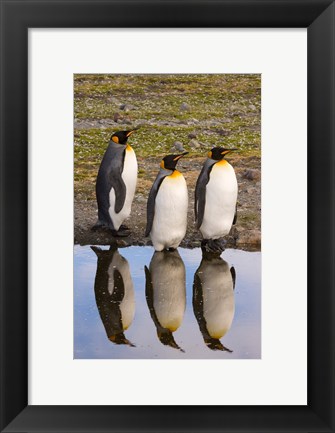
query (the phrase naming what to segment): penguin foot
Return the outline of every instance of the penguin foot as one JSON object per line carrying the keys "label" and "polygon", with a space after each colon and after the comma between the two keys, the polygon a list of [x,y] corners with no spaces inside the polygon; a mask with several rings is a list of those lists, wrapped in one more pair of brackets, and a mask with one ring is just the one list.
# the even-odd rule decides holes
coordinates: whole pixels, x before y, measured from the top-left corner
{"label": "penguin foot", "polygon": [[93,231],[96,231],[102,229],[103,227],[103,225],[98,221],[95,225],[91,227],[92,232]]}
{"label": "penguin foot", "polygon": [[118,229],[120,230],[111,230],[111,232],[112,236],[117,237],[128,237],[130,235],[130,231],[122,230]]}
{"label": "penguin foot", "polygon": [[231,353],[234,352],[231,350],[223,345],[219,339],[213,338],[210,337],[205,340],[205,342],[208,348],[215,351],[215,350],[224,351]]}
{"label": "penguin foot", "polygon": [[129,227],[123,224],[122,224],[119,229],[120,230],[125,231],[129,230],[128,231],[130,230]]}
{"label": "penguin foot", "polygon": [[225,239],[221,238],[217,239],[204,239],[201,243],[201,248],[204,255],[207,255],[220,256],[225,249],[227,243]]}
{"label": "penguin foot", "polygon": [[92,231],[105,230],[113,230],[113,228],[107,224],[99,221],[97,221],[97,223],[93,226],[91,228]]}

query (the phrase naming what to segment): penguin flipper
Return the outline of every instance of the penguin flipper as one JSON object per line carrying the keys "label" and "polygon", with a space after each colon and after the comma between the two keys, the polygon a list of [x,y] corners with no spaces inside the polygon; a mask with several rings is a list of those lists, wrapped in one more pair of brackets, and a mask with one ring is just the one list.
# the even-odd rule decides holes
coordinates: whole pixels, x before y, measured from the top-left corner
{"label": "penguin flipper", "polygon": [[95,227],[99,229],[99,226],[106,226],[112,229],[115,229],[109,213],[109,209],[111,205],[110,200],[110,192],[113,187],[115,195],[114,211],[116,213],[120,212],[124,205],[126,194],[126,186],[122,178],[123,164],[124,166],[125,151],[123,148],[115,149],[109,145],[101,163],[98,174],[96,184],[96,191],[98,206],[98,222]]}
{"label": "penguin flipper", "polygon": [[236,279],[236,272],[234,267],[233,266],[230,268],[230,272],[232,277],[233,285],[233,289],[235,289]]}
{"label": "penguin flipper", "polygon": [[153,309],[153,289],[151,275],[150,271],[146,265],[145,268],[145,275],[146,279],[145,288],[145,294],[149,310],[150,310],[150,313]]}
{"label": "penguin flipper", "polygon": [[196,272],[195,272],[193,284],[193,298],[192,296],[193,311],[199,326],[199,328],[202,334],[207,334],[206,322],[204,317],[203,304],[203,287],[201,279],[198,272],[201,266],[201,263],[200,265]]}
{"label": "penguin flipper", "polygon": [[215,162],[213,161],[207,160],[205,163],[197,180],[195,191],[195,209],[194,207],[195,213],[196,225],[197,229],[199,229],[203,221],[204,212],[205,208],[206,196],[206,187],[209,180],[210,173],[213,166]]}
{"label": "penguin flipper", "polygon": [[149,194],[147,205],[147,223],[145,232],[145,236],[149,236],[149,235],[151,231],[154,218],[155,210],[155,203],[157,194],[162,183],[167,174],[163,174],[159,173],[156,178],[153,184]]}
{"label": "penguin flipper", "polygon": [[199,315],[202,315],[203,311],[203,306],[202,287],[202,283],[200,278],[198,274],[198,270],[197,270],[194,276],[193,287],[193,299],[192,297],[193,310],[196,317],[198,320]]}
{"label": "penguin flipper", "polygon": [[201,266],[200,265],[194,276],[193,289],[193,297],[192,301],[194,314],[196,318],[199,328],[199,329],[205,342],[207,346],[207,341],[211,338],[208,332],[207,328],[207,324],[204,315],[203,292],[203,287],[202,282],[198,273]]}
{"label": "penguin flipper", "polygon": [[154,307],[154,296],[152,278],[151,273],[148,267],[146,265],[145,267],[145,275],[146,279],[145,288],[145,293],[147,304],[149,309],[150,315],[156,327],[157,331],[163,329],[158,320]]}
{"label": "penguin flipper", "polygon": [[114,288],[113,292],[111,296],[111,301],[120,304],[124,298],[125,292],[124,282],[121,274],[118,269],[114,269]]}
{"label": "penguin flipper", "polygon": [[111,174],[111,185],[114,190],[115,194],[115,198],[114,209],[115,213],[119,213],[122,209],[124,205],[126,197],[126,186],[120,174],[116,173],[115,174]]}

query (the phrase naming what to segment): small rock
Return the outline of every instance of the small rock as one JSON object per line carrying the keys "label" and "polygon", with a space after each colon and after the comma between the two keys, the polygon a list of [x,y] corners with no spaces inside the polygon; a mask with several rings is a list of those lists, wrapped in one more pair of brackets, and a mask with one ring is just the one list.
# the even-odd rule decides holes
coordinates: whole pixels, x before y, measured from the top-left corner
{"label": "small rock", "polygon": [[111,104],[115,105],[119,105],[120,103],[119,99],[118,99],[113,96],[111,96],[107,98],[107,101]]}
{"label": "small rock", "polygon": [[133,110],[135,107],[133,105],[129,104],[121,104],[119,108],[124,111],[127,112]]}
{"label": "small rock", "polygon": [[257,180],[257,182],[260,178],[260,170],[254,169],[247,169],[249,170],[245,170],[243,174],[243,177],[249,180]]}
{"label": "small rock", "polygon": [[176,151],[180,152],[184,152],[185,150],[182,143],[179,141],[175,141],[171,150],[172,151],[178,150]]}
{"label": "small rock", "polygon": [[200,148],[201,146],[199,142],[195,139],[193,139],[189,142],[189,146],[192,148]]}
{"label": "small rock", "polygon": [[249,108],[252,110],[256,110],[256,106],[252,104],[248,106],[250,107]]}
{"label": "small rock", "polygon": [[192,132],[188,134],[188,138],[193,139],[194,139],[198,136],[196,136],[195,132]]}
{"label": "small rock", "polygon": [[190,105],[185,102],[183,102],[180,107],[180,110],[183,111],[190,111],[191,109]]}
{"label": "small rock", "polygon": [[221,136],[228,136],[229,134],[229,132],[222,129],[218,129],[220,130],[216,130],[217,134],[219,134]]}
{"label": "small rock", "polygon": [[146,198],[142,196],[138,196],[137,198],[137,202],[140,203],[145,203],[147,201]]}
{"label": "small rock", "polygon": [[249,195],[255,194],[256,190],[256,188],[250,187],[246,189],[246,193]]}
{"label": "small rock", "polygon": [[122,117],[118,112],[116,113],[114,113],[113,118],[114,122],[116,123],[123,118]]}

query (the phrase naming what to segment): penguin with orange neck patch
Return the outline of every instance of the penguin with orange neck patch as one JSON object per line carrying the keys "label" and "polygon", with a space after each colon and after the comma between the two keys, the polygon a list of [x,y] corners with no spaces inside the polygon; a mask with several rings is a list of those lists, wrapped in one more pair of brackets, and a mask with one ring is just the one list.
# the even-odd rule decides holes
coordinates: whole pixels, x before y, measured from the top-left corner
{"label": "penguin with orange neck patch", "polygon": [[176,342],[173,334],[182,324],[186,306],[186,271],[184,263],[177,250],[171,251],[165,251],[155,252],[151,260],[149,268],[145,265],[146,286],[145,293],[150,314],[156,328],[158,338],[162,344],[183,351]]}
{"label": "penguin with orange neck patch", "polygon": [[202,260],[194,276],[193,291],[193,310],[205,343],[209,349],[232,352],[232,350],[223,345],[220,340],[229,330],[232,324],[235,312],[235,306],[234,293],[236,278],[236,272],[234,267],[230,267],[228,263],[215,254],[207,252],[205,248],[202,248]]}
{"label": "penguin with orange neck patch", "polygon": [[232,226],[236,221],[236,208],[238,189],[237,179],[233,167],[225,160],[225,156],[229,153],[238,149],[228,149],[221,147],[215,147],[208,153],[208,157],[204,164],[196,184],[195,195],[195,209],[196,225],[203,237],[202,246],[212,252],[216,252],[219,256],[224,249],[226,243],[223,237],[229,233]]}
{"label": "penguin with orange neck patch", "polygon": [[188,194],[186,182],[182,174],[176,168],[178,161],[189,152],[185,152],[178,155],[169,155],[164,157],[160,165],[160,170],[156,178],[150,191],[147,206],[147,223],[145,236],[150,236],[154,247],[156,251],[162,251],[165,249],[176,249],[186,234],[187,222]]}
{"label": "penguin with orange neck patch", "polygon": [[118,251],[115,245],[111,245],[109,250],[104,250],[99,247],[91,246],[97,257],[97,267],[94,286],[95,296],[97,306],[101,320],[106,332],[108,340],[116,344],[135,346],[125,336],[124,332],[130,327],[133,321],[135,313],[135,296],[133,283],[128,262]]}
{"label": "penguin with orange neck patch", "polygon": [[127,144],[128,139],[134,130],[129,131],[120,131],[116,132],[112,135],[107,149],[103,157],[99,170],[96,183],[96,193],[98,208],[98,220],[93,229],[95,230],[101,228],[110,229],[114,236],[127,236],[129,233],[125,226],[121,226],[124,220],[130,215],[131,207],[135,192],[137,180],[137,161],[135,153],[131,146]]}

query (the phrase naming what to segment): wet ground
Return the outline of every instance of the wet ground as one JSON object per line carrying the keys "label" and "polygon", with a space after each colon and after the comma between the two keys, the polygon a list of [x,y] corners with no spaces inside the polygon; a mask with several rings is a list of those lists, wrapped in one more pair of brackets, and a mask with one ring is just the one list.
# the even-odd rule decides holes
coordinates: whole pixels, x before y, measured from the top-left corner
{"label": "wet ground", "polygon": [[[74,211],[75,217],[74,225],[75,243],[82,245],[103,245],[117,242],[120,247],[135,245],[151,245],[150,239],[144,237],[146,222],[146,207],[149,191],[159,169],[160,158],[156,157],[138,158],[139,174],[136,192],[130,217],[124,223],[132,230],[129,237],[116,239],[107,231],[95,232],[91,230],[97,219],[97,206],[95,196],[95,181],[96,173],[93,174],[89,181],[81,181],[75,185]],[[228,159],[233,166],[237,176],[239,190],[238,195],[237,209],[238,215],[236,224],[232,229],[230,235],[226,237],[229,246],[253,251],[261,249],[261,184],[260,157],[240,157],[235,155]],[[195,184],[205,158],[193,157],[188,159],[186,158],[178,165],[178,169],[183,173],[187,182],[189,194],[188,223],[186,235],[180,246],[190,248],[200,247],[201,235],[195,228],[194,217],[194,196]]]}

